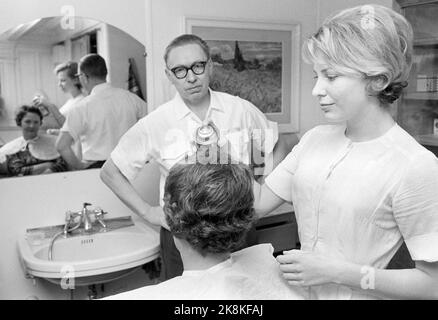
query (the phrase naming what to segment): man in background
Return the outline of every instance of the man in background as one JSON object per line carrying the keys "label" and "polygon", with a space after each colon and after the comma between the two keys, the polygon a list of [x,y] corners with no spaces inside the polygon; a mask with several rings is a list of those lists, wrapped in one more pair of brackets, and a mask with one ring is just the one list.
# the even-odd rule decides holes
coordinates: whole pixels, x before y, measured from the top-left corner
{"label": "man in background", "polygon": [[[117,144],[124,133],[146,114],[147,104],[134,94],[126,90],[114,87],[106,82],[107,70],[105,61],[99,54],[90,54],[83,57],[79,63],[79,80],[85,90],[89,93],[67,116],[56,143],[57,149],[68,164],[70,170],[76,170],[90,168],[100,168],[109,157],[111,152]],[[73,141],[81,141],[82,149],[82,162],[76,157],[71,147]]]}
{"label": "man in background", "polygon": [[165,73],[177,92],[172,100],[160,106],[141,120],[124,135],[101,170],[101,178],[110,188],[132,211],[152,224],[164,226],[159,233],[165,280],[182,274],[183,268],[181,258],[165,222],[161,207],[153,207],[143,200],[131,183],[146,164],[153,160],[157,162],[160,168],[160,206],[163,207],[163,195],[165,179],[174,164],[196,153],[197,145],[204,141],[202,136],[209,131],[214,131],[219,145],[227,145],[232,157],[241,163],[250,164],[254,148],[265,155],[265,159],[272,158],[274,166],[283,159],[287,152],[283,143],[278,143],[278,133],[277,124],[266,119],[265,115],[250,102],[235,96],[209,89],[209,85],[213,70],[213,63],[210,57],[210,50],[205,41],[195,35],[187,34],[175,38],[165,49],[164,60],[166,65]]}

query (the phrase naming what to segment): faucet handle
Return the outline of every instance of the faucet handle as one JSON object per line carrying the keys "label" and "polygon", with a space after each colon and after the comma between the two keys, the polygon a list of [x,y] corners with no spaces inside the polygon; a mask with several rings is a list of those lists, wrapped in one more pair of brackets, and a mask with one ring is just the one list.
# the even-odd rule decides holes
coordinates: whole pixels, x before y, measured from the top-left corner
{"label": "faucet handle", "polygon": [[86,210],[88,206],[91,206],[93,204],[86,202],[84,202],[83,205],[83,209]]}
{"label": "faucet handle", "polygon": [[65,223],[63,229],[63,233],[65,236],[68,232],[69,226],[73,218],[72,216],[72,212],[69,210],[65,212]]}
{"label": "faucet handle", "polygon": [[96,207],[94,211],[93,212],[95,213],[96,217],[104,217],[102,216],[108,213],[106,212],[102,209],[100,207]]}
{"label": "faucet handle", "polygon": [[97,207],[94,211],[96,220],[100,223],[103,228],[106,228],[106,224],[103,221],[103,216],[108,213],[104,211],[99,207]]}

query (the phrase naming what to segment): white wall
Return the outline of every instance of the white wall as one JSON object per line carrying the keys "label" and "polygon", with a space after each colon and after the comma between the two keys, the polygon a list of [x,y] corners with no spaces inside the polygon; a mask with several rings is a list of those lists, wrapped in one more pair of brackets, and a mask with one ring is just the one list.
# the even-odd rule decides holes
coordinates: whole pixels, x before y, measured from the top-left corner
{"label": "white wall", "polygon": [[[103,183],[99,177],[99,169],[90,170],[25,177],[0,179],[0,211],[1,215],[0,232],[0,299],[26,299],[30,298],[47,299],[69,299],[71,293],[42,279],[37,279],[34,284],[31,279],[26,279],[20,265],[17,250],[17,239],[24,234],[27,228],[64,224],[66,210],[79,211],[83,202],[90,202],[95,206],[99,206],[108,212],[108,218],[130,215],[131,211],[119,201],[116,197]],[[159,174],[157,166],[153,164],[147,167],[134,182],[135,187],[145,200],[154,205],[158,205],[158,188]],[[105,285],[106,294],[112,294],[142,286],[150,283],[146,274],[141,269],[140,272],[130,277],[117,280]],[[75,294],[75,299],[85,299],[87,294],[87,288],[78,287]],[[139,219],[133,214],[134,221]],[[148,175],[148,179],[141,178]]]}
{"label": "white wall", "polygon": [[91,0],[87,1],[79,0],[72,0],[68,1],[62,0],[2,0],[0,3],[0,10],[2,18],[0,21],[0,33],[21,23],[29,22],[37,18],[64,15],[63,9],[66,5],[71,6],[74,10],[75,15],[94,19],[111,24],[116,27],[126,32],[145,45],[146,38],[145,17],[145,0]]}
{"label": "white wall", "polygon": [[138,78],[137,79],[144,97],[146,97],[146,61],[144,56],[145,48],[144,44],[139,42],[120,30],[108,24],[106,32],[109,34],[107,34],[108,51],[109,56],[108,58],[109,80],[114,86],[126,89],[128,89],[129,67],[129,58],[133,58],[135,62],[135,72]]}
{"label": "white wall", "polygon": [[[146,46],[149,50],[147,64],[149,72],[148,77],[148,98],[151,110],[172,97],[174,92],[165,76],[164,71],[163,53],[166,46],[173,38],[185,32],[183,25],[184,16],[211,17],[222,19],[257,20],[301,24],[301,48],[302,41],[316,31],[321,21],[329,14],[340,9],[357,5],[369,3],[369,1],[355,0],[277,0],[273,1],[265,0],[224,0],[220,1],[212,0],[186,0],[182,1],[170,0],[163,0],[157,1],[147,0],[148,16],[150,23],[148,27],[148,38]],[[316,100],[311,95],[313,81],[312,67],[301,61],[300,70],[300,106],[299,115],[300,135],[316,125],[323,122],[323,118]],[[392,0],[376,0],[372,2],[388,6],[392,5]]]}

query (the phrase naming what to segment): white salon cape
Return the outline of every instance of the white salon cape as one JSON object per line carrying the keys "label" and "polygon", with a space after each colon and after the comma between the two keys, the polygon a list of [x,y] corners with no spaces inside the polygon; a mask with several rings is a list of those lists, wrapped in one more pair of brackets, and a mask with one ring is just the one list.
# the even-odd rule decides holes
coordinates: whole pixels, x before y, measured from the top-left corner
{"label": "white salon cape", "polygon": [[279,264],[273,256],[273,248],[271,244],[260,244],[232,253],[229,259],[206,270],[194,270],[184,271],[182,276],[176,277],[157,285],[153,285],[104,298],[114,300],[226,300],[301,300],[305,298],[300,288],[290,286],[284,279],[279,269]]}
{"label": "white salon cape", "polygon": [[61,156],[55,148],[56,137],[44,134],[39,134],[36,138],[29,140],[25,140],[22,136],[15,139],[6,144],[0,148],[0,162],[6,162],[6,156],[25,150],[28,145],[29,147],[29,152],[36,158],[42,160],[53,160]]}

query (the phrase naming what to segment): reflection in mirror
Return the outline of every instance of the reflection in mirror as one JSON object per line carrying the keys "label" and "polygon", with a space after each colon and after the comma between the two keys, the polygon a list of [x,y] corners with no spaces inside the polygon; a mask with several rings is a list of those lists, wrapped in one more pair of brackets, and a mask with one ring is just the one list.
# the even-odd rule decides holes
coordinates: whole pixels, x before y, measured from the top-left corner
{"label": "reflection in mirror", "polygon": [[[68,24],[62,21],[62,16],[38,19],[11,29],[0,35],[0,177],[15,175],[8,170],[5,152],[9,153],[30,149],[24,138],[24,127],[17,125],[16,116],[20,107],[24,105],[38,107],[43,116],[38,133],[39,137],[53,136],[45,141],[53,141],[65,119],[65,113],[78,100],[87,94],[81,87],[76,75],[77,69],[76,63],[86,54],[97,53],[105,59],[108,70],[107,81],[116,87],[130,90],[146,101],[146,63],[144,55],[145,46],[129,35],[115,27],[92,19],[77,17]],[[80,142],[72,147],[76,155],[80,158]],[[32,170],[26,170],[21,175],[31,174]],[[35,170],[33,174],[39,174],[43,171]],[[43,173],[54,172],[48,170]]]}

